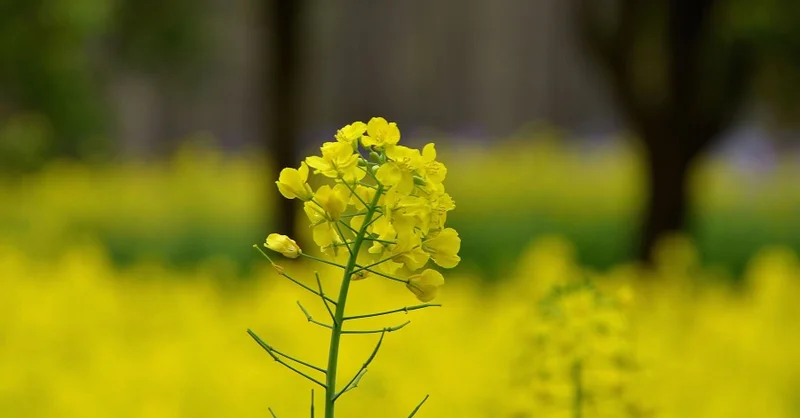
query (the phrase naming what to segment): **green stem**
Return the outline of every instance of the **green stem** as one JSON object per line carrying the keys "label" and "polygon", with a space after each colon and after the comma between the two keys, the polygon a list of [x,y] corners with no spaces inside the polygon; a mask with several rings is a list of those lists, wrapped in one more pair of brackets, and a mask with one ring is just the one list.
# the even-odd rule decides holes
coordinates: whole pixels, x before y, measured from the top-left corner
{"label": "green stem", "polygon": [[426,395],[422,401],[417,405],[411,413],[408,418],[413,418],[425,402],[428,400],[429,396],[430,395]]}
{"label": "green stem", "polygon": [[582,380],[582,364],[580,359],[573,364],[572,371],[572,377],[574,389],[573,410],[573,418],[582,418],[583,391]]}
{"label": "green stem", "polygon": [[356,265],[358,254],[365,237],[367,228],[376,210],[378,201],[382,193],[383,187],[379,185],[374,197],[367,210],[364,221],[359,231],[351,248],[352,252],[344,269],[343,277],[334,315],[334,323],[332,328],[329,349],[328,364],[326,373],[325,418],[334,418],[334,408],[336,397],[336,379],[337,373],[339,348],[346,302],[352,274]]}

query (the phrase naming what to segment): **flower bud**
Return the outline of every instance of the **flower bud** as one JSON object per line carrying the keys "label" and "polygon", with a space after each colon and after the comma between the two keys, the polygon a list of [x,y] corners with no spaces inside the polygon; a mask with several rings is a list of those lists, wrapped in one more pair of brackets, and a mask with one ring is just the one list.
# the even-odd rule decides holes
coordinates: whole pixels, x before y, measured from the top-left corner
{"label": "flower bud", "polygon": [[265,247],[281,254],[289,258],[297,258],[300,254],[302,252],[300,248],[294,240],[285,235],[273,233],[266,238]]}
{"label": "flower bud", "polygon": [[438,288],[444,285],[445,280],[441,273],[435,270],[427,269],[421,273],[413,275],[409,277],[406,286],[421,302],[430,302],[438,295]]}
{"label": "flower bud", "polygon": [[366,279],[369,275],[371,273],[365,270],[361,270],[361,271],[356,272],[351,275],[351,280],[355,281],[360,280]]}

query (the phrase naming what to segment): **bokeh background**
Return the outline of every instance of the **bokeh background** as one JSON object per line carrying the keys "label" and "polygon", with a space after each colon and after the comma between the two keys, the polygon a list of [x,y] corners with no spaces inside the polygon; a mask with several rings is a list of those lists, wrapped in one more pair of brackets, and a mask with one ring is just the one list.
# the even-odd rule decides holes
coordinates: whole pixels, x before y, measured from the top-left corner
{"label": "bokeh background", "polygon": [[[133,417],[267,416],[269,405],[281,416],[301,416],[308,407],[308,384],[275,364],[243,331],[250,327],[277,346],[292,348],[324,364],[328,336],[307,324],[293,302],[305,296],[282,281],[251,246],[276,230],[310,243],[306,221],[295,201],[280,200],[274,182],[281,167],[294,167],[344,124],[380,115],[398,123],[405,143],[418,147],[433,141],[449,170],[446,184],[458,207],[448,219],[462,237],[462,263],[448,274],[442,309],[412,313],[414,324],[391,338],[357,390],[349,393],[340,411],[347,416],[404,416],[427,392],[433,396],[420,415],[439,417],[617,416],[624,417],[800,417],[800,311],[795,302],[800,295],[800,131],[800,9],[790,0],[569,0],[379,0],[164,0],[0,0],[0,371],[0,415],[12,417],[128,416]],[[353,308],[391,308],[414,303],[407,291],[376,280],[357,289]],[[374,342],[356,339],[345,356],[345,366],[356,369]],[[309,276],[314,266],[288,262],[296,276]],[[328,287],[337,285],[334,271],[323,272]]]}

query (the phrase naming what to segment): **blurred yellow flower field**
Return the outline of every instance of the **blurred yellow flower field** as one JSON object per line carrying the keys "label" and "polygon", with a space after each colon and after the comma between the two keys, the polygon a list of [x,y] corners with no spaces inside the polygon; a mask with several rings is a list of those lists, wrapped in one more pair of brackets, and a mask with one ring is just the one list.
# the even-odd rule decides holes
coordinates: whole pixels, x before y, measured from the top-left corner
{"label": "blurred yellow flower field", "polygon": [[[593,278],[599,293],[619,302],[614,310],[599,309],[582,299],[563,299],[570,318],[614,325],[624,332],[597,339],[584,336],[580,346],[602,356],[624,349],[631,363],[625,368],[587,366],[583,379],[583,416],[734,417],[793,417],[800,413],[800,268],[794,254],[778,248],[764,251],[750,262],[745,283],[737,290],[721,284],[693,262],[691,245],[677,238],[664,244],[661,267],[649,274],[624,265],[601,277],[580,268],[573,260],[571,247],[563,240],[548,237],[533,244],[519,261],[514,277],[491,287],[478,286],[470,277],[450,277],[439,299],[445,306],[406,314],[412,322],[400,332],[388,334],[379,356],[357,388],[344,397],[339,408],[342,416],[365,417],[390,416],[388,411],[409,411],[426,393],[432,394],[420,416],[437,417],[483,417],[574,416],[568,375],[576,352],[540,348],[530,337],[543,331],[555,341],[573,326],[549,322],[539,308],[554,286]],[[88,244],[71,248],[55,262],[46,261],[6,245],[0,253],[0,415],[18,417],[171,417],[268,416],[267,406],[283,417],[306,416],[311,385],[271,360],[244,332],[249,327],[278,347],[323,364],[328,331],[309,324],[293,302],[301,299],[314,316],[326,314],[311,296],[266,267],[255,274],[257,280],[234,286],[218,285],[232,265],[221,259],[198,266],[194,272],[174,271],[152,263],[121,270],[112,266],[99,247]],[[399,284],[374,278],[354,283],[350,313],[414,304],[413,294],[392,288]],[[349,336],[344,342],[342,370],[356,371],[378,336]],[[551,388],[518,376],[536,376],[545,365],[551,376]],[[309,277],[306,264],[288,261],[282,265],[299,277]],[[387,325],[407,319],[403,314],[375,319],[366,325]],[[333,285],[335,271],[322,271],[323,284]],[[568,402],[556,402],[541,393],[564,397]]]}
{"label": "blurred yellow flower field", "polygon": [[[574,417],[577,405],[583,417],[797,417],[800,411],[800,268],[795,254],[787,248],[770,246],[751,258],[740,280],[703,262],[703,251],[728,250],[758,231],[791,238],[799,225],[792,216],[799,207],[795,167],[783,166],[760,186],[747,190],[739,186],[756,181],[715,160],[699,168],[694,182],[708,192],[697,199],[701,217],[734,232],[711,239],[697,250],[686,238],[676,237],[663,241],[654,271],[623,264],[599,270],[581,264],[582,248],[556,236],[535,239],[528,226],[542,220],[587,229],[598,253],[622,239],[601,223],[613,218],[629,224],[641,195],[636,154],[624,149],[593,153],[588,160],[554,142],[543,140],[525,145],[498,145],[488,153],[475,146],[440,150],[448,162],[448,189],[458,206],[451,219],[463,237],[460,268],[449,274],[436,300],[444,307],[364,320],[364,327],[385,327],[411,320],[411,324],[386,336],[377,359],[356,388],[341,399],[339,414],[349,417],[403,416],[429,393],[419,417]],[[0,389],[0,417],[265,417],[270,406],[281,418],[307,415],[310,383],[279,366],[246,333],[248,327],[277,348],[321,365],[327,358],[328,331],[310,324],[294,302],[300,300],[316,318],[327,314],[316,298],[282,278],[250,246],[267,238],[262,225],[273,202],[261,197],[263,189],[275,187],[256,157],[225,157],[211,149],[187,147],[168,163],[127,163],[98,168],[56,163],[41,173],[0,183]],[[418,304],[416,297],[399,283],[372,277],[354,282],[347,315]],[[348,335],[343,341],[339,387],[357,371],[376,343],[378,335]],[[479,257],[495,258],[506,268],[493,281],[475,267]],[[279,262],[292,276],[313,281],[312,266],[294,259]],[[328,289],[338,285],[340,271],[321,269],[323,285]],[[297,242],[311,242],[311,230],[304,226]],[[509,163],[517,168],[517,177],[502,174]],[[751,225],[753,234],[741,235],[740,225]],[[755,217],[767,223],[754,228]]]}

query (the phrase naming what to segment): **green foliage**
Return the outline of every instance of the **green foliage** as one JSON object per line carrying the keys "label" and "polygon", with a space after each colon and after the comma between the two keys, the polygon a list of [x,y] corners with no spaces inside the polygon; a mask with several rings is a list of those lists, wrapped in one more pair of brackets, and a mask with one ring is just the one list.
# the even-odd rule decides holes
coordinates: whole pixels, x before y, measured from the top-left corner
{"label": "green foliage", "polygon": [[[109,150],[107,138],[112,119],[103,90],[103,84],[116,64],[128,66],[135,62],[144,70],[181,70],[181,64],[192,63],[204,46],[200,32],[205,9],[193,1],[163,2],[123,0],[112,2],[100,0],[5,0],[0,5],[0,122],[3,136],[15,133],[23,136],[12,140],[16,143],[0,147],[0,169],[13,172],[36,168],[46,159],[57,156],[80,158],[93,157]],[[34,138],[36,145],[19,148],[26,138]],[[36,114],[34,118],[9,119],[18,114]],[[109,48],[109,38],[115,40]]]}
{"label": "green foliage", "polygon": [[107,2],[89,0],[70,2],[47,0],[9,0],[0,5],[0,90],[6,94],[0,99],[6,104],[0,111],[0,117],[4,118],[19,112],[36,112],[44,117],[42,126],[30,129],[39,131],[49,129],[59,134],[51,138],[43,152],[45,156],[58,154],[76,156],[84,149],[95,144],[91,142],[104,131],[107,118],[101,101],[97,100],[97,86],[94,81],[96,75],[87,53],[90,41],[101,33],[109,18]]}
{"label": "green foliage", "polygon": [[728,37],[737,37],[745,42],[755,52],[758,65],[755,86],[757,92],[769,105],[778,123],[795,123],[800,110],[800,70],[800,9],[793,0],[770,0],[755,2],[744,0],[733,0],[725,18]]}

